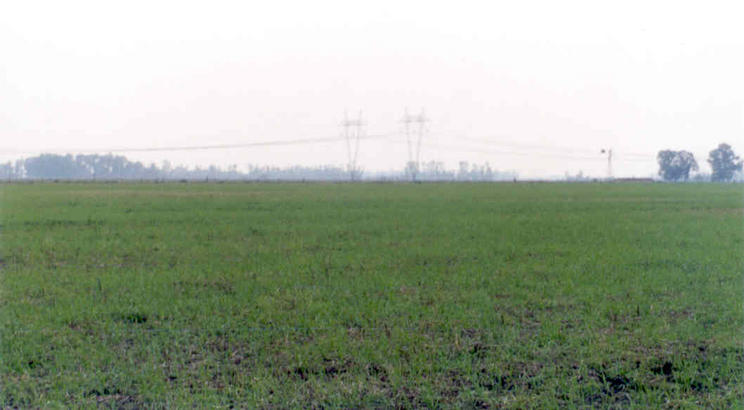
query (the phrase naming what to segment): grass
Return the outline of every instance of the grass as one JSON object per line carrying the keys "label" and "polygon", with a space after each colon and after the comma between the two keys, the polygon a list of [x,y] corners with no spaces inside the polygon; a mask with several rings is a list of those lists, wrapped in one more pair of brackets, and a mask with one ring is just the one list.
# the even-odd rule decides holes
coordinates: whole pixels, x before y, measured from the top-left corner
{"label": "grass", "polygon": [[5,185],[2,189],[2,269],[0,273],[0,407],[9,407],[477,407],[629,407],[742,406],[744,397],[744,192],[741,185],[591,184],[62,184]]}

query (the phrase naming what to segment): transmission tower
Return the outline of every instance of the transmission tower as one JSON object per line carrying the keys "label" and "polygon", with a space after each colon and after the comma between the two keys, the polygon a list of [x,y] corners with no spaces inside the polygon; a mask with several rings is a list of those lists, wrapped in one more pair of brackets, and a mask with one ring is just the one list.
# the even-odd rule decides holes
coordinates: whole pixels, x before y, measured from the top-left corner
{"label": "transmission tower", "polygon": [[607,179],[609,180],[613,179],[613,175],[612,160],[613,154],[612,149],[602,149],[601,152],[603,154],[607,154],[607,158],[608,162],[607,167]]}
{"label": "transmission tower", "polygon": [[359,170],[357,166],[357,162],[359,147],[359,142],[362,137],[362,128],[364,124],[362,120],[362,112],[360,110],[356,119],[350,119],[345,111],[344,115],[344,119],[341,125],[343,128],[343,133],[347,149],[347,169],[352,182],[358,178],[359,174]]}
{"label": "transmission tower", "polygon": [[410,115],[406,108],[402,121],[403,122],[408,150],[408,162],[406,168],[414,183],[420,170],[420,156],[421,146],[424,135],[427,131],[426,124],[429,121],[425,115],[423,108],[419,114],[415,115]]}

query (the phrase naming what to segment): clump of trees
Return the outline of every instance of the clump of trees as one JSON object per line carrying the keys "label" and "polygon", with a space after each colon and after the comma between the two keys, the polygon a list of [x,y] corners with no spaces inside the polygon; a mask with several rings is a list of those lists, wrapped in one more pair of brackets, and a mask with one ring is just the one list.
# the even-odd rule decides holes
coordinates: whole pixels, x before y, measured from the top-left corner
{"label": "clump of trees", "polygon": [[225,169],[216,166],[188,168],[183,166],[173,166],[166,160],[160,167],[154,164],[146,165],[140,162],[128,160],[125,156],[90,154],[92,155],[69,155],[44,154],[11,163],[0,164],[0,176],[5,180],[31,179],[100,180],[177,180],[181,179],[194,180],[300,180],[304,179],[319,180],[341,180],[348,179],[348,172],[341,167],[327,166],[312,167],[296,166],[282,168],[276,167],[249,166],[247,172],[241,172],[236,165],[231,165]]}
{"label": "clump of trees", "polygon": [[139,162],[132,162],[122,156],[106,155],[65,155],[43,154],[25,160],[24,165],[25,175],[30,178],[43,179],[57,178],[62,179],[155,179],[161,176],[161,170],[154,165],[146,166]]}
{"label": "clump of trees", "polygon": [[743,162],[733,151],[730,145],[722,143],[715,149],[710,151],[708,161],[712,170],[711,179],[714,181],[719,181],[723,182],[732,180],[736,172],[742,170]]}
{"label": "clump of trees", "polygon": [[689,179],[690,171],[697,171],[699,168],[694,156],[691,152],[687,151],[661,150],[656,157],[659,164],[659,174],[664,180],[671,181],[685,181]]}
{"label": "clump of trees", "polygon": [[[460,161],[456,170],[448,170],[443,162],[439,161],[430,161],[421,164],[420,169],[414,165],[409,164],[405,170],[405,179],[411,178],[415,175],[416,179],[422,181],[469,181],[473,182],[486,181],[496,181],[511,180],[517,177],[516,172],[506,171],[500,171],[492,168],[489,163],[479,164]],[[414,166],[417,173],[413,174],[412,170]]]}
{"label": "clump of trees", "polygon": [[[686,181],[690,179],[690,172],[699,170],[699,166],[692,153],[688,151],[661,150],[657,156],[657,161],[659,165],[659,174],[665,181]],[[721,142],[716,149],[710,151],[709,156],[707,161],[711,167],[712,171],[710,178],[711,181],[720,182],[727,182],[732,180],[737,172],[742,171],[743,161],[734,152],[730,145]],[[700,175],[696,175],[692,180],[701,181],[707,179]]]}
{"label": "clump of trees", "polygon": [[24,161],[20,159],[13,162],[9,161],[5,163],[0,164],[0,177],[3,180],[12,180],[19,179],[23,178],[24,174]]}

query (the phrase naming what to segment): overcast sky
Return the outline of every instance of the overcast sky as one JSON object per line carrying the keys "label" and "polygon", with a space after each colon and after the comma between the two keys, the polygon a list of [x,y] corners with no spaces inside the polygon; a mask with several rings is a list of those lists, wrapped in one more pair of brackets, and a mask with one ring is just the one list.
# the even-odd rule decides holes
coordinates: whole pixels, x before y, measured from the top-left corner
{"label": "overcast sky", "polygon": [[[137,1],[15,1],[0,5],[0,161],[44,151],[67,152],[132,148],[195,146],[338,137],[345,109],[353,115],[362,109],[368,135],[385,137],[361,140],[359,162],[366,170],[400,169],[408,156],[401,121],[406,106],[412,113],[424,109],[430,121],[422,145],[421,160],[441,160],[453,168],[459,160],[490,163],[492,167],[535,177],[579,172],[603,177],[608,165],[599,150],[611,147],[615,153],[614,172],[616,176],[647,176],[656,172],[655,155],[659,149],[685,149],[694,152],[704,171],[707,153],[720,142],[729,142],[740,155],[744,153],[744,11],[737,2],[629,1],[616,2],[588,1],[433,2],[429,1]],[[342,140],[322,143],[187,151],[125,152],[128,157],[151,163],[165,159],[184,164],[345,164],[347,150]]]}

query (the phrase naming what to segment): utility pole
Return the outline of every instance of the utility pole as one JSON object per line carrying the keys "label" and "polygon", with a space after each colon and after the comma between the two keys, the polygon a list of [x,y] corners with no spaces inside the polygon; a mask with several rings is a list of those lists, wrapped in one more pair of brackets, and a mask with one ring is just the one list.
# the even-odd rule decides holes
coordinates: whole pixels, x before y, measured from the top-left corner
{"label": "utility pole", "polygon": [[[420,154],[423,137],[427,130],[425,124],[429,121],[425,114],[423,108],[418,115],[410,115],[406,108],[402,121],[403,122],[408,150],[408,161],[406,169],[410,174],[413,182],[416,182],[416,178],[420,169]],[[417,125],[414,131],[414,125]]]}
{"label": "utility pole", "polygon": [[346,142],[347,150],[347,169],[349,173],[351,182],[354,182],[358,175],[357,161],[359,148],[359,142],[362,136],[362,128],[364,124],[362,120],[362,112],[360,109],[357,119],[350,119],[345,111],[344,115],[344,119],[342,123],[344,138]]}
{"label": "utility pole", "polygon": [[612,159],[613,155],[612,149],[602,149],[601,152],[603,154],[607,154],[608,161],[607,170],[607,179],[609,180],[613,179]]}

